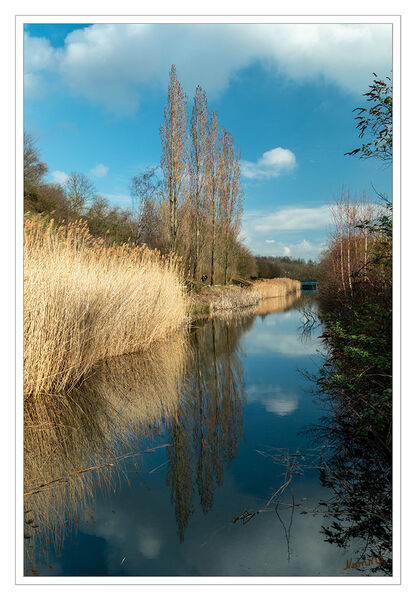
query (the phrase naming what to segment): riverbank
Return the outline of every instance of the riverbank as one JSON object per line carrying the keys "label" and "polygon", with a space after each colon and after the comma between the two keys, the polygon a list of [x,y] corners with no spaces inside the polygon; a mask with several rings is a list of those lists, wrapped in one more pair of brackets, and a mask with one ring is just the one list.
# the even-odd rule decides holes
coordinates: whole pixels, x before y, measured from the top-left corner
{"label": "riverbank", "polygon": [[201,289],[190,295],[189,309],[191,318],[207,318],[225,312],[235,310],[239,310],[251,307],[255,308],[262,299],[285,297],[292,294],[300,294],[301,282],[286,278],[275,278],[268,280],[259,280],[252,282],[246,282],[242,280],[240,285],[218,286],[202,286]]}

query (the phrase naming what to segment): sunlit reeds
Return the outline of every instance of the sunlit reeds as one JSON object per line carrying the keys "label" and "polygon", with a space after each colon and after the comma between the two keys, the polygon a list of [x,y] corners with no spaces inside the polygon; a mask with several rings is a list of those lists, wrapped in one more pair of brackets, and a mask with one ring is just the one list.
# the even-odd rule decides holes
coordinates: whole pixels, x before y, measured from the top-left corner
{"label": "sunlit reeds", "polygon": [[76,383],[99,361],[109,357],[147,349],[155,342],[166,338],[185,324],[187,319],[187,300],[180,273],[179,259],[172,255],[164,256],[145,247],[128,244],[108,246],[104,239],[92,238],[84,222],[76,222],[66,226],[59,226],[41,215],[25,219],[24,232],[24,357],[25,363],[24,386],[25,396],[36,396],[43,393],[57,393]]}
{"label": "sunlit reeds", "polygon": [[228,289],[216,297],[211,303],[212,314],[215,314],[224,311],[228,311],[238,309],[242,309],[246,307],[254,306],[258,303],[260,296],[258,292],[252,288],[245,288],[237,286],[233,286]]}
{"label": "sunlit reeds", "polygon": [[210,294],[205,297],[205,301],[209,308],[209,314],[220,315],[232,311],[255,311],[257,305],[263,298],[275,298],[280,297],[284,298],[289,295],[296,295],[300,294],[301,288],[301,282],[287,278],[275,278],[273,279],[256,281],[248,286],[237,285],[229,286],[225,288],[210,288]]}
{"label": "sunlit reeds", "polygon": [[288,278],[275,278],[271,279],[256,281],[254,285],[254,288],[258,293],[262,299],[277,297],[299,292],[301,289],[301,282],[299,281]]}

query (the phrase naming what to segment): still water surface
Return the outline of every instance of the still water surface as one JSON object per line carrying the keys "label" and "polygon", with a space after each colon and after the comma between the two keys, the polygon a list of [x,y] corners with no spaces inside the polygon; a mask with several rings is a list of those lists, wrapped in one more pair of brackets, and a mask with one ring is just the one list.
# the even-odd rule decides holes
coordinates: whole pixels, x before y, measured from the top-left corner
{"label": "still water surface", "polygon": [[[319,508],[331,493],[323,487],[317,467],[317,442],[307,430],[322,417],[323,408],[304,373],[317,374],[323,359],[320,352],[320,326],[305,331],[302,307],[314,303],[315,293],[303,293],[299,298],[265,300],[254,314],[200,323],[193,328],[189,340],[177,339],[154,349],[148,357],[132,356],[115,359],[100,366],[79,390],[73,390],[60,409],[43,415],[44,429],[26,427],[25,565],[27,575],[54,576],[340,576],[372,575],[371,569],[346,568],[348,560],[360,558],[354,539],[346,550],[326,541],[321,526],[330,524]],[[268,504],[274,493],[287,484]]]}

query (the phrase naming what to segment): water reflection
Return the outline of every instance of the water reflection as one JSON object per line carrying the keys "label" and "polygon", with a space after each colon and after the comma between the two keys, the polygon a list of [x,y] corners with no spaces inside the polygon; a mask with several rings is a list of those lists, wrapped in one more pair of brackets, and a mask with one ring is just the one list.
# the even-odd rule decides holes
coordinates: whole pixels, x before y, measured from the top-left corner
{"label": "water reflection", "polygon": [[[332,441],[324,460],[328,466],[324,475],[321,452],[316,458],[296,457],[303,471],[296,473],[277,504],[278,516],[273,503],[246,524],[232,521],[235,516],[260,509],[283,482],[281,465],[265,457],[284,447],[292,458],[304,441],[298,435],[302,427],[318,421],[318,410],[298,370],[311,366],[319,332],[301,335],[301,314],[297,309],[311,301],[304,296],[268,301],[269,314],[242,314],[195,325],[186,339],[178,338],[156,348],[147,356],[131,355],[101,363],[84,383],[65,397],[45,399],[43,403],[25,406],[25,504],[27,567],[43,561],[47,546],[52,546],[52,571],[44,564],[38,567],[42,575],[357,575],[355,568],[344,572],[346,548],[358,560],[356,540],[364,540],[371,525],[371,534],[382,541],[383,535],[368,508],[375,500],[386,512],[389,496],[383,482],[387,477],[365,452],[361,455],[339,435],[339,447]],[[333,515],[337,508],[359,501],[367,504],[367,513],[354,522],[354,513],[342,522]],[[384,551],[370,536],[369,547],[374,553]],[[348,485],[352,493],[346,497],[338,476]],[[71,551],[68,535],[78,544],[76,553]],[[160,447],[154,454],[139,454],[152,447]],[[354,471],[353,476],[341,470],[346,467]]]}
{"label": "water reflection", "polygon": [[267,412],[270,412],[280,416],[285,416],[291,414],[298,408],[299,400],[298,395],[292,391],[285,391],[280,385],[274,384],[253,384],[247,388],[247,396],[248,402],[260,402],[265,408]]}
{"label": "water reflection", "polygon": [[66,396],[49,398],[25,405],[25,539],[26,557],[32,564],[34,555],[51,545],[58,553],[66,536],[73,534],[77,524],[87,514],[94,520],[92,509],[97,490],[108,494],[115,493],[125,463],[156,443],[167,447],[167,480],[176,517],[179,539],[183,541],[186,527],[194,508],[194,492],[197,491],[203,512],[207,513],[213,505],[215,486],[222,485],[224,469],[228,468],[235,454],[242,435],[242,412],[245,400],[243,370],[239,352],[239,339],[246,329],[251,327],[254,317],[246,316],[236,320],[211,321],[202,327],[195,327],[186,341],[182,336],[157,347],[149,354],[125,356],[102,362],[80,386],[70,391]]}
{"label": "water reflection", "polygon": [[239,340],[244,331],[252,325],[253,317],[247,316],[234,321],[222,320],[213,320],[201,327],[197,327],[192,331],[190,359],[187,372],[187,381],[182,393],[184,399],[171,429],[168,452],[169,462],[167,482],[171,488],[171,500],[175,507],[179,539],[183,542],[185,529],[193,510],[194,488],[198,493],[199,499],[203,512],[207,513],[213,506],[215,486],[222,485],[224,470],[228,468],[236,453],[242,434],[243,416],[242,412],[245,400],[243,370],[239,352]]}
{"label": "water reflection", "polygon": [[181,336],[155,348],[145,356],[138,354],[120,357],[102,362],[80,386],[68,392],[66,396],[45,397],[34,402],[25,403],[24,419],[25,433],[24,459],[25,519],[25,555],[31,559],[42,547],[45,551],[49,544],[57,551],[93,502],[97,488],[109,492],[114,490],[123,465],[122,456],[143,451],[164,426],[175,418],[178,408],[187,359],[186,340]]}
{"label": "water reflection", "polygon": [[271,313],[277,313],[287,311],[291,307],[298,306],[300,301],[303,301],[303,297],[300,290],[296,290],[295,292],[289,295],[285,296],[275,297],[262,299],[256,307],[255,310],[255,315],[261,315],[265,316]]}
{"label": "water reflection", "polygon": [[[328,522],[321,528],[326,541],[347,550],[353,541],[357,549],[356,556],[352,557],[352,563],[378,558],[371,566],[372,572],[392,575],[392,470],[391,451],[382,444],[376,444],[373,440],[357,435],[357,426],[348,401],[332,397],[328,414],[315,429],[319,434],[319,440],[324,439],[327,450],[322,457],[320,467],[320,480],[323,487],[331,490],[331,498],[325,507]],[[365,564],[354,568],[363,570],[370,565]]]}

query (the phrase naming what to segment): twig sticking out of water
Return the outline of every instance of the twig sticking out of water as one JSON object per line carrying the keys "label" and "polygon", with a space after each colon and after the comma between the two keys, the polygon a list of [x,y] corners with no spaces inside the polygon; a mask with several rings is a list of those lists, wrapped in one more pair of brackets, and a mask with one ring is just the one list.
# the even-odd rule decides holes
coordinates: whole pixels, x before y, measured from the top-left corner
{"label": "twig sticking out of water", "polygon": [[290,536],[291,528],[293,520],[294,510],[295,506],[295,502],[293,492],[292,495],[292,507],[290,520],[288,528],[287,529],[280,515],[278,509],[280,500],[278,499],[276,504],[275,507],[275,511],[278,518],[283,527],[286,539],[287,545],[287,551],[288,561],[290,561]]}
{"label": "twig sticking out of water", "polygon": [[147,453],[154,452],[155,450],[170,446],[172,444],[165,444],[133,453],[128,453],[115,458],[113,463],[108,462],[72,472],[67,475],[48,482],[45,482],[41,484],[34,490],[29,491],[24,493],[24,497],[36,494],[46,489],[50,489],[50,487],[54,484],[68,483],[70,477],[101,469],[107,467],[111,467],[115,466],[115,461],[120,461],[124,459]]}

